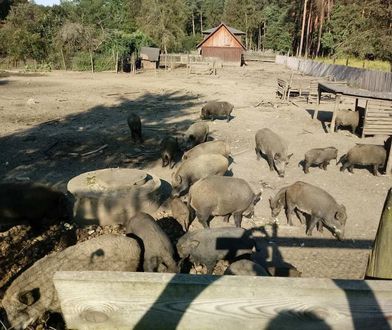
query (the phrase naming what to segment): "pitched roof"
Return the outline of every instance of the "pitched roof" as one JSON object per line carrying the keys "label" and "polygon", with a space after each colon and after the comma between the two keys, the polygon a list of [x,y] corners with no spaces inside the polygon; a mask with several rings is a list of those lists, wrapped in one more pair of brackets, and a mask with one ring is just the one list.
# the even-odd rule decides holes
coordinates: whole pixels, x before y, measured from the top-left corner
{"label": "pitched roof", "polygon": [[149,47],[141,47],[140,54],[141,58],[146,60],[153,61],[157,61],[159,60],[160,50],[159,48]]}
{"label": "pitched roof", "polygon": [[[235,35],[245,35],[246,33],[242,31],[236,29],[228,26],[226,24],[226,26],[231,33]],[[216,31],[223,23],[222,22],[219,26],[202,31],[203,34],[210,34]]]}
{"label": "pitched roof", "polygon": [[[196,47],[197,48],[201,47],[202,43],[203,44],[212,36],[222,27],[224,27],[233,37],[241,46],[245,51],[246,49],[246,48],[242,43],[235,35],[225,23],[221,23],[220,25],[210,30],[214,30],[208,36],[204,38],[204,40],[199,43]],[[242,31],[236,30],[237,31],[241,32]],[[233,29],[232,27],[231,29]]]}

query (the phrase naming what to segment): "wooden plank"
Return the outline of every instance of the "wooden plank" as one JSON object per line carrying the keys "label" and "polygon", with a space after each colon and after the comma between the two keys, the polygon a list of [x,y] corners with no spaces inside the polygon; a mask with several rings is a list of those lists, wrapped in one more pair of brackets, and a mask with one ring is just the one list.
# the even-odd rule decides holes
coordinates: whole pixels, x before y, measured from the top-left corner
{"label": "wooden plank", "polygon": [[109,272],[57,272],[54,277],[54,282],[61,304],[62,312],[68,328],[79,329],[216,329],[217,327],[227,329],[346,329],[388,329],[392,324],[392,282],[378,281],[363,281],[299,278],[217,276],[178,274]]}
{"label": "wooden plank", "polygon": [[[392,208],[392,189],[390,189],[388,193],[386,201],[379,225],[378,229],[371,253],[369,257],[369,261],[366,272],[366,276],[385,279],[392,279]],[[392,163],[391,152],[387,166],[387,174],[391,174]]]}

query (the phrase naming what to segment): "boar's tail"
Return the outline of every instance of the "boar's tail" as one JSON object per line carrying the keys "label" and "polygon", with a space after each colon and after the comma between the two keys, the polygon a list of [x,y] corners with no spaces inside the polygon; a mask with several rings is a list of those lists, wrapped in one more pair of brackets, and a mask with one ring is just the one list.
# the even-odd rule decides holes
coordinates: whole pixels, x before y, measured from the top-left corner
{"label": "boar's tail", "polygon": [[340,162],[342,165],[344,161],[345,162],[347,158],[347,155],[346,154],[340,157],[340,158],[336,163],[337,166]]}

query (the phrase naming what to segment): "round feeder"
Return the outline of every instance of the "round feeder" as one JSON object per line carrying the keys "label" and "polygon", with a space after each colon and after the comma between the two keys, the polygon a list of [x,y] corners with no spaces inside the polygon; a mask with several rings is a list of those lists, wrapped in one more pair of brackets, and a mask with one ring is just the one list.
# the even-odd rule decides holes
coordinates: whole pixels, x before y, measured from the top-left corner
{"label": "round feeder", "polygon": [[104,225],[121,224],[139,211],[150,213],[155,211],[159,207],[161,180],[155,176],[141,170],[133,169],[110,168],[83,173],[73,178],[68,182],[67,189],[74,197],[75,201],[74,206],[74,220],[80,224],[97,224]]}

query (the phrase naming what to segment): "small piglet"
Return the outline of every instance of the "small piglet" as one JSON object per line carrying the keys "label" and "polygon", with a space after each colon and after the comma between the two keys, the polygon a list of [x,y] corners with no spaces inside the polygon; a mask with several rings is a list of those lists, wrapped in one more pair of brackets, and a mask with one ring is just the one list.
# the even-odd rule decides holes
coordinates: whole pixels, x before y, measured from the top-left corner
{"label": "small piglet", "polygon": [[378,170],[385,165],[387,153],[384,147],[379,145],[374,145],[358,144],[349,150],[346,154],[341,157],[337,164],[342,163],[341,171],[343,172],[346,168],[353,174],[354,165],[369,165],[373,167],[373,174],[377,177]]}
{"label": "small piglet", "polygon": [[255,194],[250,186],[245,180],[238,178],[219,176],[212,175],[196,182],[189,190],[188,207],[196,212],[196,216],[204,228],[209,228],[208,222],[211,216],[225,216],[224,221],[228,223],[230,215],[233,215],[236,227],[241,227],[242,216],[252,217],[254,213],[254,206],[261,198],[261,193]]}
{"label": "small piglet", "polygon": [[237,257],[245,255],[250,255],[254,246],[254,242],[249,231],[239,228],[222,227],[224,228],[202,229],[189,232],[184,235],[178,240],[177,249],[179,255],[181,259],[180,263],[189,257],[190,261],[195,264],[203,264],[206,266],[208,274],[212,274],[214,268],[218,260],[226,260],[231,261],[236,259]]}
{"label": "small piglet", "polygon": [[228,268],[227,268],[224,274],[225,275],[230,275],[251,276],[270,276],[268,272],[265,269],[265,268],[258,264],[250,260],[244,259],[233,262]]}
{"label": "small piglet", "polygon": [[132,140],[135,142],[143,143],[142,132],[141,118],[136,114],[132,113],[128,116],[127,121],[128,125],[130,129],[131,133]]}
{"label": "small piglet", "polygon": [[341,127],[347,126],[351,127],[352,133],[353,134],[355,134],[355,132],[359,124],[359,112],[345,109],[343,110],[338,110],[336,115],[335,126],[335,133]]}
{"label": "small piglet", "polygon": [[209,131],[209,127],[208,124],[202,122],[198,122],[191,125],[184,134],[185,149],[190,149],[197,145],[206,141],[208,136]]}
{"label": "small piglet", "polygon": [[288,164],[289,160],[293,154],[288,155],[288,147],[287,142],[278,135],[271,130],[267,128],[263,128],[256,132],[255,139],[256,148],[255,149],[258,160],[263,153],[267,158],[269,166],[271,171],[274,171],[274,165],[280,177],[284,177],[286,165]]}
{"label": "small piglet", "polygon": [[327,170],[327,167],[332,159],[337,159],[337,155],[338,151],[335,147],[329,147],[325,148],[318,148],[312,149],[306,152],[305,155],[304,163],[303,167],[305,173],[309,173],[309,167],[312,165],[319,165],[319,167],[325,169],[323,170]]}
{"label": "small piglet", "polygon": [[172,197],[178,197],[190,187],[194,183],[198,180],[206,177],[210,175],[224,175],[228,168],[229,164],[228,159],[221,155],[217,154],[206,154],[183,161],[177,170],[172,176]]}
{"label": "small piglet", "polygon": [[176,161],[176,157],[177,157],[180,151],[180,150],[177,138],[171,137],[166,137],[161,141],[160,146],[160,150],[162,162],[162,167],[170,166],[170,169],[174,167]]}
{"label": "small piglet", "polygon": [[214,141],[210,141],[202,143],[196,146],[184,153],[183,158],[184,160],[187,159],[196,157],[205,154],[218,154],[222,155],[227,158],[229,158],[231,151],[229,144],[224,141],[216,140]]}
{"label": "small piglet", "polygon": [[[344,236],[344,230],[347,217],[345,206],[337,203],[335,199],[327,192],[320,188],[304,182],[298,181],[293,184],[283,188],[277,193],[275,197],[270,199],[270,205],[273,218],[278,216],[284,206],[286,210],[287,221],[291,227],[293,225],[292,216],[295,210],[311,215],[310,221],[306,231],[307,235],[311,237],[313,229],[317,225],[320,231],[323,225],[329,229],[337,239],[342,240]],[[300,216],[300,221],[303,221]]]}
{"label": "small piglet", "polygon": [[214,101],[210,101],[202,107],[201,112],[200,118],[202,119],[206,119],[211,118],[211,120],[214,120],[219,117],[226,117],[228,123],[232,118],[231,113],[234,107],[234,105],[233,105],[228,102],[223,101],[223,102]]}
{"label": "small piglet", "polygon": [[155,219],[148,214],[140,212],[131,218],[124,224],[127,234],[133,234],[141,240],[144,250],[143,268],[145,272],[156,272],[162,270],[162,265],[166,272],[177,273],[177,266],[174,260],[174,251],[171,242],[165,233],[156,222]]}
{"label": "small piglet", "polygon": [[172,198],[170,201],[170,205],[172,213],[173,218],[174,218],[179,222],[182,227],[183,231],[186,232],[188,231],[189,223],[189,210],[186,204],[182,202],[180,198]]}

